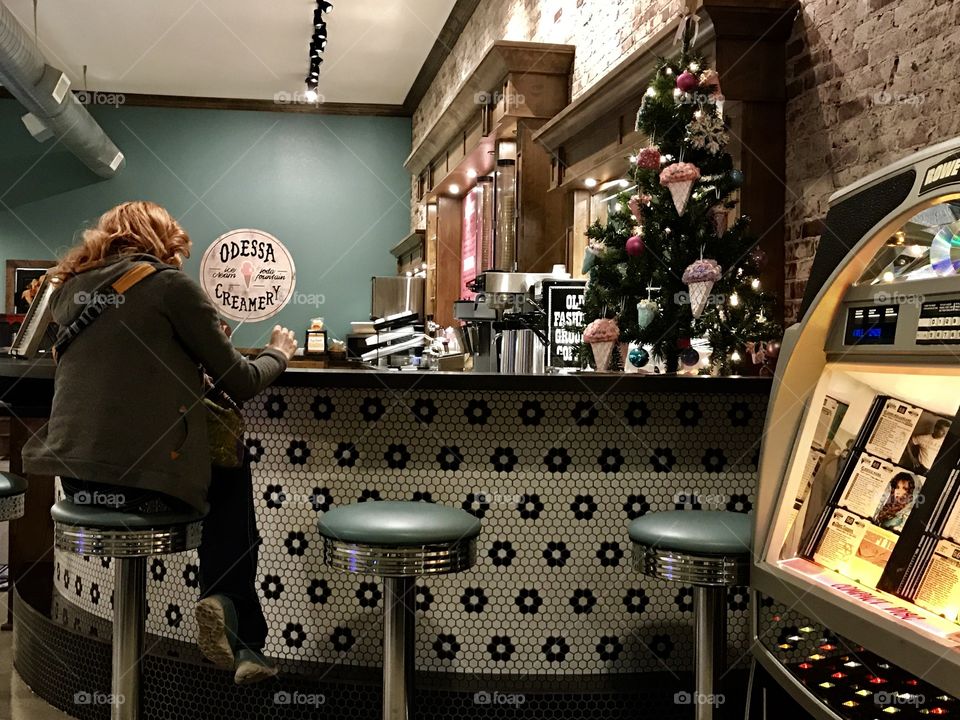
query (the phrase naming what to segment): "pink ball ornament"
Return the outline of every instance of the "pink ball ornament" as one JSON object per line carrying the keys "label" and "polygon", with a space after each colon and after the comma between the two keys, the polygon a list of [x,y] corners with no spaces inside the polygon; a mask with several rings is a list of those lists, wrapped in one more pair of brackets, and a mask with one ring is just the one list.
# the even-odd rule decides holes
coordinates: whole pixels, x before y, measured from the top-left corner
{"label": "pink ball ornament", "polygon": [[659,170],[661,163],[661,156],[658,147],[653,146],[642,149],[638,154],[637,159],[637,166],[641,168],[652,170]]}
{"label": "pink ball ornament", "polygon": [[644,243],[642,237],[635,235],[626,240],[625,249],[628,256],[635,257],[641,255],[644,249]]}
{"label": "pink ball ornament", "polygon": [[678,89],[685,93],[691,92],[697,88],[699,83],[697,76],[688,71],[685,71],[676,78],[676,85]]}

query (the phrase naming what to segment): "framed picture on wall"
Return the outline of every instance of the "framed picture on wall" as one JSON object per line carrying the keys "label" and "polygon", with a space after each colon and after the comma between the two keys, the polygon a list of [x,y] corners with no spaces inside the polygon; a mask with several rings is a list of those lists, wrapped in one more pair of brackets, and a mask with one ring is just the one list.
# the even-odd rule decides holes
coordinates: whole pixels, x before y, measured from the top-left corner
{"label": "framed picture on wall", "polygon": [[5,312],[9,314],[25,314],[29,308],[29,304],[23,299],[22,294],[34,280],[41,278],[47,270],[57,263],[53,260],[6,260],[6,276],[5,281],[6,295]]}

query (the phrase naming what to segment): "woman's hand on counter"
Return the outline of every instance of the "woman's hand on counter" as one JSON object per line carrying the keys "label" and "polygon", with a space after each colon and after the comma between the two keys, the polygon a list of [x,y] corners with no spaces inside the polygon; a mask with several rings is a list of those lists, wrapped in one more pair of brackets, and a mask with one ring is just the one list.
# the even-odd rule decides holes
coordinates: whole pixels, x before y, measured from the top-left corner
{"label": "woman's hand on counter", "polygon": [[298,346],[296,338],[293,331],[278,325],[273,328],[270,340],[267,346],[276,349],[285,355],[288,360],[292,359]]}

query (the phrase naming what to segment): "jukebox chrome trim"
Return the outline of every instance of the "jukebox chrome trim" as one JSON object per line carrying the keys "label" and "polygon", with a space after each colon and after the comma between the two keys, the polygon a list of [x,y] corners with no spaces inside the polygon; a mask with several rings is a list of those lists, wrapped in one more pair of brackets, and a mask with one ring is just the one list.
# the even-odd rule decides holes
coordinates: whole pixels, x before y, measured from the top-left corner
{"label": "jukebox chrome trim", "polygon": [[646,575],[660,579],[707,587],[724,587],[748,585],[751,559],[748,553],[733,555],[711,555],[662,549],[633,542],[633,567]]}
{"label": "jukebox chrome trim", "polygon": [[129,530],[72,525],[58,522],[54,523],[55,531],[54,536],[55,546],[58,550],[75,553],[80,555],[123,558],[142,557],[180,552],[197,548],[200,544],[202,533],[202,520],[188,523],[149,529],[133,529]]}
{"label": "jukebox chrome trim", "polygon": [[458,572],[472,567],[476,559],[476,538],[460,540],[450,543],[413,546],[381,546],[342,541],[324,536],[324,560],[327,565],[339,570],[352,573],[373,575],[385,577],[410,577]]}

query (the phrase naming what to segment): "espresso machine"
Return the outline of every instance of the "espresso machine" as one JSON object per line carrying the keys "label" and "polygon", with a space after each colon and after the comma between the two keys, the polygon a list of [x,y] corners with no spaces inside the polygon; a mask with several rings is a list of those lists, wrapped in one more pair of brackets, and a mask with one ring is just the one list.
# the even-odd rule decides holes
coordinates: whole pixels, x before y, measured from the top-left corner
{"label": "espresso machine", "polygon": [[473,371],[478,372],[496,372],[509,374],[543,373],[545,365],[545,317],[538,294],[543,280],[556,277],[549,273],[528,273],[488,271],[478,275],[468,288],[476,294],[473,300],[459,300],[454,303],[454,316],[464,323],[463,334],[465,349],[473,358]]}

